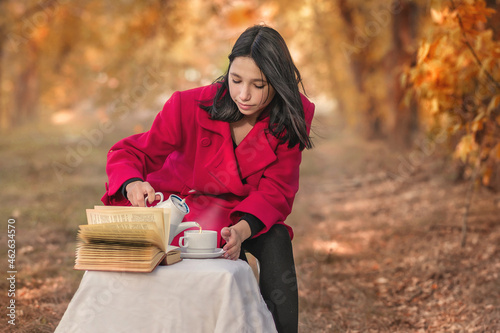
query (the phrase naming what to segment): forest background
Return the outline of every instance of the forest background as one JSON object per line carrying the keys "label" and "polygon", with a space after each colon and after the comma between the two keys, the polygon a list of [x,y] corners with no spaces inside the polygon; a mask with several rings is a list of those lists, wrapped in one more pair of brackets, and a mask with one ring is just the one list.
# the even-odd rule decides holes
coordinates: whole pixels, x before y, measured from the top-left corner
{"label": "forest background", "polygon": [[[462,331],[493,331],[500,328],[499,284],[500,140],[500,14],[497,0],[410,0],[205,1],[201,0],[93,1],[67,0],[22,1],[2,0],[0,4],[0,119],[1,175],[1,254],[3,271],[16,264],[17,332],[53,331],[78,285],[82,272],[72,271],[77,226],[85,222],[84,209],[99,203],[106,179],[104,170],[107,148],[122,137],[147,130],[157,112],[172,92],[211,83],[225,71],[229,50],[240,32],[254,24],[266,24],[279,30],[287,42],[317,113],[313,128],[316,149],[304,154],[301,188],[290,222],[297,229],[295,242],[301,302],[301,331],[438,331],[442,327]],[[9,304],[7,279],[2,279],[0,301]],[[8,262],[8,242],[16,240],[16,259]],[[414,272],[401,280],[401,257]],[[422,244],[395,251],[395,242]],[[9,221],[15,221],[16,237],[7,233]],[[0,327],[12,329],[3,315]]]}

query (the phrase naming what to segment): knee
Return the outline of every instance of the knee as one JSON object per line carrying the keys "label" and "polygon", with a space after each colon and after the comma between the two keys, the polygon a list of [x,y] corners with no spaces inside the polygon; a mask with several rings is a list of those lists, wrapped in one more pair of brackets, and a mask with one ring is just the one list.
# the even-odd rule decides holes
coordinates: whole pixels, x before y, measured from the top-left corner
{"label": "knee", "polygon": [[274,225],[264,234],[259,237],[260,248],[256,256],[261,262],[266,261],[275,266],[276,261],[286,263],[284,262],[289,262],[293,263],[293,252],[292,245],[289,233],[287,229],[284,225]]}
{"label": "knee", "polygon": [[265,235],[272,240],[272,243],[279,244],[284,246],[291,245],[291,240],[290,235],[287,228],[284,225],[280,224],[275,224],[267,231]]}
{"label": "knee", "polygon": [[243,243],[243,248],[247,250],[259,260],[261,266],[265,266],[269,265],[273,266],[279,263],[285,264],[286,263],[293,263],[293,252],[291,240],[288,230],[284,225],[276,224],[271,227],[268,231],[255,238],[248,240]]}

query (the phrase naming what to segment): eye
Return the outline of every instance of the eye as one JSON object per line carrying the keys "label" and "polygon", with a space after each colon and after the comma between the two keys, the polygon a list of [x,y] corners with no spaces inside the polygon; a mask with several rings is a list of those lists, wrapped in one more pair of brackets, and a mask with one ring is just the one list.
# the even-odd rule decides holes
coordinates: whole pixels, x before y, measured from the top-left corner
{"label": "eye", "polygon": [[232,81],[234,84],[238,84],[242,82],[240,81],[238,81],[233,79]]}
{"label": "eye", "polygon": [[260,86],[256,85],[254,86],[258,89],[262,89],[266,86],[264,85]]}

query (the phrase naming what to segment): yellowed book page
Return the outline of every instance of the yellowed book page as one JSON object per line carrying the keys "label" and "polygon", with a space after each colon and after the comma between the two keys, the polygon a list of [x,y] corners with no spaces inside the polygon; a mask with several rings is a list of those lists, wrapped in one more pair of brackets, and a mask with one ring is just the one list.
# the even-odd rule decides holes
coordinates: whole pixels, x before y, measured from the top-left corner
{"label": "yellowed book page", "polygon": [[160,252],[163,253],[160,249],[156,247],[152,247],[132,250],[128,249],[103,250],[99,250],[99,248],[92,245],[94,244],[84,244],[78,248],[78,249],[76,258],[78,262],[98,262],[121,261],[149,260],[155,256]]}
{"label": "yellowed book page", "polygon": [[[101,210],[110,211],[121,211],[125,210],[125,211],[129,210],[134,212],[147,213],[151,210],[155,210],[155,218],[157,218],[157,214],[161,211],[163,215],[161,222],[156,220],[155,221],[159,226],[163,234],[163,239],[166,246],[169,238],[170,224],[170,218],[171,212],[170,208],[141,207],[123,206],[108,206],[96,205],[94,207],[94,211],[103,211]],[[96,222],[92,221],[91,223],[89,217],[89,213],[87,212],[88,225],[89,224],[106,223],[107,222]]]}
{"label": "yellowed book page", "polygon": [[79,228],[78,236],[83,242],[98,241],[115,242],[145,244],[150,243],[165,251],[165,243],[161,232],[153,222],[141,222],[118,223],[114,222],[110,223],[91,225],[80,225]]}
{"label": "yellowed book page", "polygon": [[165,252],[176,251],[176,250],[180,251],[182,249],[178,246],[168,245]]}
{"label": "yellowed book page", "polygon": [[164,252],[158,252],[154,257],[147,260],[123,260],[111,261],[103,262],[105,261],[95,262],[97,261],[85,262],[86,261],[81,262],[77,261],[74,267],[79,270],[91,270],[108,271],[131,272],[151,272],[159,263],[164,257]]}
{"label": "yellowed book page", "polygon": [[101,248],[94,245],[96,244],[83,244],[78,245],[76,257],[89,259],[91,258],[109,260],[107,259],[130,258],[150,258],[154,254],[158,252],[165,252],[157,247],[138,247],[106,248]]}
{"label": "yellowed book page", "polygon": [[115,206],[97,206],[97,209],[87,209],[87,221],[89,225],[122,222],[154,222],[158,227],[161,232],[162,241],[165,245],[166,241],[165,235],[169,219],[165,223],[164,216],[164,208],[158,208],[132,207],[122,206],[119,207]]}

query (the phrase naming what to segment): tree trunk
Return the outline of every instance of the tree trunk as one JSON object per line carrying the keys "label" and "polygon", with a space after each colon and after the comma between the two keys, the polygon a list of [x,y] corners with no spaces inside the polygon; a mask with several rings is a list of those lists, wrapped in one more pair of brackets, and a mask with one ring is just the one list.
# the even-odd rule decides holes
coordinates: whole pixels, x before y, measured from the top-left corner
{"label": "tree trunk", "polygon": [[393,120],[391,125],[392,129],[391,134],[393,138],[392,142],[401,147],[410,147],[413,134],[418,130],[418,118],[416,101],[412,100],[409,106],[402,104],[406,87],[401,86],[401,75],[405,65],[409,65],[415,59],[415,43],[417,35],[418,9],[417,3],[409,2],[401,2],[402,10],[397,14],[393,15],[392,24],[392,48],[387,57],[385,64],[387,74],[389,104],[392,110]]}
{"label": "tree trunk", "polygon": [[4,26],[0,26],[0,130],[4,131],[10,126],[9,122],[9,118],[8,109],[4,103],[4,95],[2,87],[3,87],[3,61],[4,51],[6,39],[5,30]]}
{"label": "tree trunk", "polygon": [[[16,50],[18,58],[25,61],[22,68],[15,81],[12,97],[12,111],[9,107],[1,111],[0,117],[1,124],[7,126],[12,126],[19,125],[29,120],[33,120],[37,115],[37,110],[40,92],[38,59],[40,54],[40,48],[36,41],[31,38],[26,38],[21,47]],[[47,0],[42,2],[38,2],[25,10],[21,16],[17,17],[4,8],[0,9],[12,16],[4,25],[4,31],[15,31],[17,26],[25,20],[30,20],[38,13],[45,10],[49,10],[55,6],[59,6],[56,0]],[[0,39],[0,48],[6,43],[6,36],[2,33],[3,43]],[[7,2],[0,0],[0,5]],[[0,79],[2,74],[0,71]]]}
{"label": "tree trunk", "polygon": [[500,9],[497,3],[497,0],[486,0],[487,7],[495,9],[496,11],[488,20],[488,25],[490,26],[494,33],[494,39],[496,40],[500,40]]}
{"label": "tree trunk", "polygon": [[35,42],[29,41],[26,50],[27,59],[24,67],[17,79],[14,89],[14,113],[12,116],[12,125],[20,125],[30,120],[34,120],[37,115],[37,109],[39,98],[39,82],[38,57],[39,49]]}
{"label": "tree trunk", "polygon": [[365,55],[371,41],[369,39],[360,45],[358,44],[362,36],[358,36],[357,29],[356,31],[353,14],[353,9],[349,7],[347,0],[339,0],[338,4],[341,15],[346,27],[347,36],[353,48],[353,53],[350,54],[350,65],[358,95],[367,99],[367,105],[365,109],[361,111],[365,119],[367,135],[370,138],[377,138],[382,137],[381,122],[377,111],[375,97],[369,94],[371,93],[365,89],[364,82],[370,71],[371,64],[367,60]]}
{"label": "tree trunk", "polygon": [[[322,61],[326,64],[328,73],[335,73],[334,59],[334,55],[331,49],[331,36],[329,33],[325,33],[324,28],[328,26],[327,21],[330,17],[330,13],[326,13],[321,11],[314,5],[314,10],[315,26],[314,33],[321,37],[320,49],[323,51],[323,57]],[[330,86],[331,91],[333,92],[332,95],[339,95],[339,90],[340,90],[336,75],[331,75],[331,78],[327,81]],[[340,112],[344,112],[345,110],[343,99],[336,97],[338,104],[338,108]]]}

